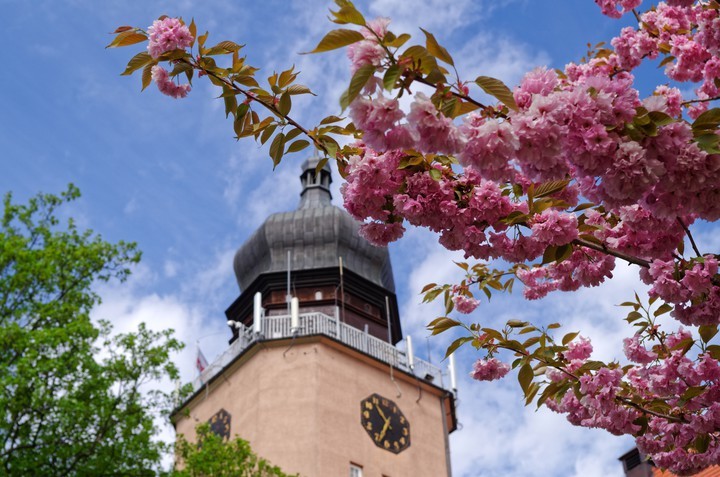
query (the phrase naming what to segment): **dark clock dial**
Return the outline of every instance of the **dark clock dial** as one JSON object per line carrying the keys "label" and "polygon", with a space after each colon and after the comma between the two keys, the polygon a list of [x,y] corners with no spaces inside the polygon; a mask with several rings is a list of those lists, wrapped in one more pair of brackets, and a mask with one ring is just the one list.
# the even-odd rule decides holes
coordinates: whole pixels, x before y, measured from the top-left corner
{"label": "dark clock dial", "polygon": [[378,447],[389,451],[398,454],[410,446],[410,425],[408,420],[393,401],[376,394],[372,394],[361,402],[361,424],[369,436]]}
{"label": "dark clock dial", "polygon": [[211,431],[224,439],[230,439],[231,416],[228,412],[223,409],[220,410],[207,421],[210,425]]}

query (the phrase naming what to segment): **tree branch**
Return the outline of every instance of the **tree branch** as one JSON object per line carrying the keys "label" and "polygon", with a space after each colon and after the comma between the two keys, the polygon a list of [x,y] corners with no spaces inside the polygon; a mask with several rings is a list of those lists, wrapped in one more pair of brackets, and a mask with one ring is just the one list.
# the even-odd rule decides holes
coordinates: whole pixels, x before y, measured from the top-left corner
{"label": "tree branch", "polygon": [[650,262],[647,260],[635,257],[609,248],[603,244],[598,244],[577,238],[572,243],[579,246],[592,249],[621,259],[633,264],[646,268],[649,268]]}
{"label": "tree branch", "polygon": [[223,83],[234,91],[241,94],[250,100],[260,104],[271,112],[276,116],[283,119],[289,124],[298,129],[315,144],[316,148],[322,150],[326,156],[330,156],[329,152],[325,146],[312,135],[309,131],[294,120],[290,116],[283,114],[272,104],[266,103],[253,94],[241,88],[228,78],[221,77],[211,71],[209,71],[198,64],[190,62],[186,59],[180,60],[194,68],[196,68]]}
{"label": "tree branch", "polygon": [[702,256],[701,252],[699,250],[689,229],[680,217],[677,217],[677,220],[685,232],[688,237],[693,248],[693,249],[698,257]]}

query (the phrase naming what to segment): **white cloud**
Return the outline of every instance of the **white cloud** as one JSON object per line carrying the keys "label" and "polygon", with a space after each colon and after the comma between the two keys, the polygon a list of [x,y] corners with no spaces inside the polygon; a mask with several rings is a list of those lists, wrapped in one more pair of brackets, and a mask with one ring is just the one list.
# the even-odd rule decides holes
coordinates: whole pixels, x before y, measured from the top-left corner
{"label": "white cloud", "polygon": [[482,19],[483,15],[488,13],[487,8],[493,3],[477,0],[457,0],[453,2],[448,2],[444,0],[403,1],[393,0],[374,0],[370,2],[369,9],[372,14],[377,16],[390,17],[394,25],[391,29],[397,29],[397,33],[421,34],[417,27],[422,27],[436,34],[440,30],[448,31]]}
{"label": "white cloud", "polygon": [[179,268],[179,264],[175,261],[167,259],[164,264],[163,269],[165,277],[172,278],[176,276]]}
{"label": "white cloud", "polygon": [[133,197],[126,203],[126,204],[124,208],[123,209],[124,214],[129,215],[133,214],[138,208],[137,198]]}

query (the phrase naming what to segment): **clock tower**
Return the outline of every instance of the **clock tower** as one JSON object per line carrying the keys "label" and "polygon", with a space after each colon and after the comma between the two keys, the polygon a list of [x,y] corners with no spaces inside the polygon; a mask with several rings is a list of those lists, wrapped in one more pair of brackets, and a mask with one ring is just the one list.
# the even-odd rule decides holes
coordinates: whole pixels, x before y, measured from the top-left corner
{"label": "clock tower", "polygon": [[298,473],[304,477],[347,476],[355,477],[450,476],[448,434],[456,429],[454,375],[414,356],[408,337],[402,351],[394,345],[403,340],[388,249],[373,246],[358,235],[358,224],[347,213],[331,204],[329,166],[317,170],[318,159],[312,157],[303,165],[301,177],[302,189],[299,207],[292,212],[272,214],[238,250],[233,263],[241,293],[225,312],[233,336],[227,349],[195,380],[195,393],[177,408],[172,417],[177,431],[193,441],[198,422],[210,422],[212,430],[223,436],[239,436],[249,441],[254,451],[289,473]]}

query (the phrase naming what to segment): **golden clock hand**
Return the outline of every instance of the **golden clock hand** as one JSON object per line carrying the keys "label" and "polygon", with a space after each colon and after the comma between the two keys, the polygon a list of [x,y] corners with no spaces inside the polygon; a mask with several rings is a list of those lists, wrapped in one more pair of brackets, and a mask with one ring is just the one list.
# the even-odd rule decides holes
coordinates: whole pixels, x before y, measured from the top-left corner
{"label": "golden clock hand", "polygon": [[382,440],[383,440],[384,437],[389,427],[390,421],[389,419],[386,419],[383,427],[376,441],[378,442]]}
{"label": "golden clock hand", "polygon": [[381,417],[384,421],[386,421],[388,420],[384,414],[380,406],[376,406],[376,408],[378,411]]}

